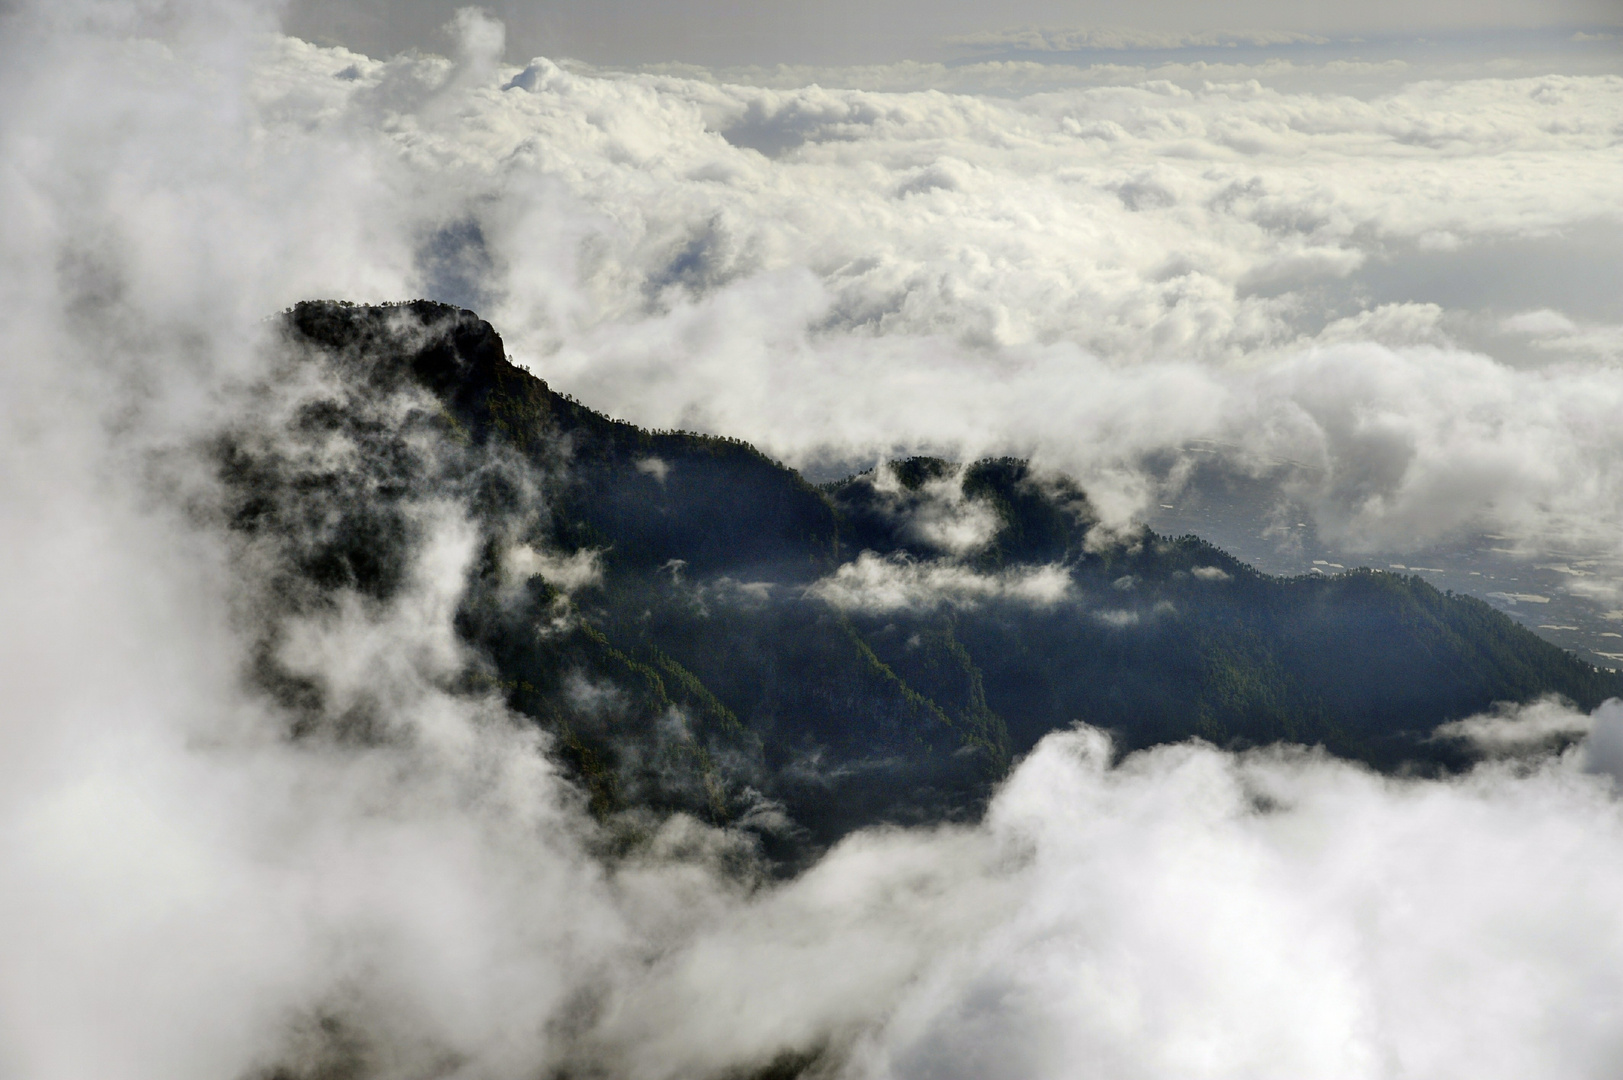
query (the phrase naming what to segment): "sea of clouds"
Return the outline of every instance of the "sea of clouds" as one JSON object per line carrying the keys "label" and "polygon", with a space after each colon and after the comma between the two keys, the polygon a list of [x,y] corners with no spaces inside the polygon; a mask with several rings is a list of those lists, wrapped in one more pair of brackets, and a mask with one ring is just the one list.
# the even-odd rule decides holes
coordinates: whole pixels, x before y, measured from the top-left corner
{"label": "sea of clouds", "polygon": [[[1466,526],[1615,552],[1623,506],[1617,309],[1563,305],[1563,281],[1528,283],[1522,305],[1389,299],[1385,277],[1410,253],[1513,276],[1492,245],[1618,237],[1623,79],[1604,77],[1419,82],[1378,98],[1167,82],[1002,95],[751,87],[697,77],[501,63],[501,27],[473,12],[458,17],[455,56],[376,60],[279,36],[269,6],[108,1],[19,5],[0,15],[0,426],[0,597],[0,1074],[44,1078],[711,1076],[804,1059],[824,1076],[1608,1077],[1623,1053],[1623,816],[1615,792],[1623,718],[1614,704],[1587,718],[1550,702],[1446,731],[1483,746],[1484,764],[1451,781],[1383,777],[1310,751],[1168,747],[1117,761],[1093,730],[1052,735],[1017,769],[979,826],[857,834],[793,882],[764,883],[733,835],[678,817],[619,853],[548,758],[548,740],[459,679],[472,663],[451,624],[474,547],[456,502],[423,500],[403,591],[384,605],[343,596],[319,617],[260,604],[269,571],[217,527],[196,442],[240,413],[265,360],[264,317],[305,296],[384,300],[426,293],[478,307],[523,364],[591,404],[636,422],[740,434],[794,463],[870,460],[897,447],[1028,454],[1079,475],[1106,514],[1124,522],[1162,489],[1143,461],[1203,439],[1242,468],[1275,469],[1347,543],[1416,544]],[[270,625],[286,666],[383,711],[374,739],[292,739],[284,707],[246,688],[244,669]],[[929,568],[871,565],[899,588]]]}
{"label": "sea of clouds", "polygon": [[[266,146],[326,155],[329,140],[373,181],[360,262],[412,286],[479,308],[535,371],[604,410],[646,424],[741,434],[797,465],[856,463],[899,448],[1028,454],[1078,475],[1108,514],[1121,521],[1176,492],[1177,473],[1150,478],[1143,461],[1201,442],[1244,471],[1273,475],[1344,550],[1405,550],[1474,528],[1508,536],[1519,546],[1618,554],[1621,307],[1593,289],[1594,258],[1534,267],[1513,243],[1580,249],[1596,236],[1612,268],[1623,237],[1613,189],[1623,157],[1623,83],[1613,76],[1418,81],[1376,98],[1273,90],[1253,79],[1189,85],[1166,81],[1010,95],[756,87],[665,75],[600,73],[538,60],[519,70],[499,64],[500,25],[465,14],[458,57],[372,60],[281,38],[258,56],[244,91]],[[358,267],[328,287],[382,299]],[[1412,265],[1429,266],[1432,282],[1405,281]]]}

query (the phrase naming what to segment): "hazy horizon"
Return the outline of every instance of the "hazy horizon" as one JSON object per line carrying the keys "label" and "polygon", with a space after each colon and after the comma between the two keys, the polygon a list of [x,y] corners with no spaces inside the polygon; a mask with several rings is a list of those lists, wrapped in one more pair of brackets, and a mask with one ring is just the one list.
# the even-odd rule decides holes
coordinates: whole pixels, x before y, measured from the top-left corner
{"label": "hazy horizon", "polygon": [[[478,6],[506,26],[505,60],[521,63],[537,55],[615,65],[677,62],[726,67],[810,64],[832,66],[1025,58],[1044,53],[1099,61],[1115,55],[1177,50],[1199,61],[1272,50],[1312,57],[1315,49],[1335,56],[1350,45],[1375,54],[1403,49],[1419,52],[1552,51],[1586,52],[1584,36],[1623,29],[1623,15],[1606,0],[1563,0],[1559,4],[1512,0],[1473,4],[1376,2],[1356,5],[1248,0],[1216,6],[1184,0],[1160,0],[1128,6],[1096,0],[1024,0],[991,6],[958,0],[742,4],[726,0],[688,0],[677,4],[618,0],[587,5],[536,0],[504,0]],[[294,0],[283,19],[286,32],[324,44],[340,44],[380,57],[411,49],[442,53],[448,44],[445,28],[462,4],[452,0]]]}

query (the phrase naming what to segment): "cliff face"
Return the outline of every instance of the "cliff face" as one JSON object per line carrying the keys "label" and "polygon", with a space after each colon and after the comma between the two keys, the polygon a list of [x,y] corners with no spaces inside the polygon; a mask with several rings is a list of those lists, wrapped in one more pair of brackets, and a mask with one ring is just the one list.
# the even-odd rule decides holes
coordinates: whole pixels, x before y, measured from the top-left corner
{"label": "cliff face", "polygon": [[[819,488],[738,439],[643,429],[599,415],[506,361],[499,336],[471,312],[420,302],[383,308],[304,302],[285,314],[283,365],[266,384],[311,386],[277,415],[278,435],[226,432],[215,452],[239,534],[285,554],[286,572],[265,603],[318,607],[346,594],[383,600],[402,589],[412,552],[426,542],[428,507],[451,508],[478,536],[456,623],[470,656],[469,692],[497,692],[509,707],[543,726],[602,814],[679,809],[751,830],[787,866],[861,824],[955,819],[973,815],[1011,761],[1049,731],[1080,721],[1114,730],[1126,748],[1199,736],[1226,746],[1301,741],[1382,766],[1458,764],[1449,747],[1424,741],[1435,725],[1508,701],[1559,693],[1587,708],[1623,691],[1623,679],[1577,660],[1472,599],[1441,594],[1417,578],[1361,570],[1328,580],[1267,578],[1194,537],[1135,536],[1100,544],[1085,493],[1010,458],[963,465],[917,457]],[[289,702],[324,692],[284,676],[267,641],[255,678]]]}

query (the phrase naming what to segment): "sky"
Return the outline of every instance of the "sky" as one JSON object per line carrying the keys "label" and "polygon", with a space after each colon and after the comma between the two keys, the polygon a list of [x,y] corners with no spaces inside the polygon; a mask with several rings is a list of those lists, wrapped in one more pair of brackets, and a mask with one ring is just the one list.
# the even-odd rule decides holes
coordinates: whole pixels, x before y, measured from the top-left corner
{"label": "sky", "polygon": [[[1606,0],[1447,2],[1408,3],[1386,0],[1358,4],[1245,0],[1215,5],[1194,0],[1163,0],[1127,5],[1099,0],[1014,0],[994,5],[957,0],[859,2],[852,0],[755,4],[733,0],[542,2],[507,1],[483,6],[508,28],[507,59],[521,62],[539,54],[613,65],[683,62],[715,66],[797,64],[842,65],[945,60],[1007,52],[1141,49],[1221,40],[1225,49],[1261,41],[1322,45],[1349,38],[1427,37],[1434,44],[1512,31],[1526,48],[1530,32],[1592,32],[1623,24],[1616,6]],[[442,29],[460,5],[454,0],[294,0],[284,23],[290,32],[310,40],[347,45],[374,56],[413,48],[443,52]]]}
{"label": "sky", "polygon": [[[1304,566],[1366,558],[1521,578],[1479,587],[1508,607],[1582,610],[1597,653],[1623,628],[1623,272],[1623,86],[1615,9],[1577,5],[1324,5],[1135,8],[1133,23],[1080,6],[880,6],[510,9],[279,7],[223,0],[66,2],[10,5],[0,17],[1,534],[8,570],[0,635],[0,1074],[37,1077],[519,1077],[599,1070],[636,1078],[725,1075],[818,1052],[837,1076],[1446,1077],[1611,1076],[1620,1054],[1623,716],[1614,702],[1584,716],[1551,701],[1463,722],[1484,764],[1453,780],[1382,777],[1311,751],[1226,752],[1194,743],[1115,760],[1102,732],[1058,732],[1021,763],[981,824],[857,835],[795,881],[770,886],[732,873],[738,837],[682,818],[661,823],[634,857],[614,861],[540,735],[458,681],[470,664],[450,620],[473,552],[465,511],[452,497],[420,499],[407,588],[388,605],[342,598],[318,617],[273,603],[284,548],[242,548],[223,527],[198,447],[229,423],[287,439],[265,319],[309,296],[375,302],[425,295],[474,307],[500,330],[514,359],[591,406],[642,424],[732,433],[819,475],[905,452],[1020,453],[1077,476],[1116,526],[1189,511]],[[284,661],[385,718],[376,746],[296,742],[278,705],[244,689],[241,671],[264,640],[283,641]]]}

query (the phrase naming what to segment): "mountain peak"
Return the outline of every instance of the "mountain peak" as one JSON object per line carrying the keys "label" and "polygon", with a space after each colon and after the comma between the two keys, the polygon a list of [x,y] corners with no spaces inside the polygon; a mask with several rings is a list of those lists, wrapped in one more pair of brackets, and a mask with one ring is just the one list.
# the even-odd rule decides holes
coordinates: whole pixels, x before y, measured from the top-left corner
{"label": "mountain peak", "polygon": [[[1136,536],[1098,543],[1093,509],[1076,483],[1007,457],[961,464],[934,457],[907,457],[819,487],[740,439],[646,429],[596,413],[508,361],[496,330],[468,310],[422,301],[373,307],[309,301],[284,314],[293,365],[313,365],[327,376],[322,430],[375,450],[348,465],[368,477],[285,476],[245,439],[234,442],[221,474],[242,493],[241,529],[314,516],[301,502],[323,494],[322,541],[309,543],[298,589],[362,588],[414,544],[406,503],[433,498],[458,504],[486,551],[469,579],[456,626],[478,669],[513,711],[541,724],[604,816],[646,807],[679,809],[754,832],[764,849],[790,866],[860,825],[971,817],[1016,757],[1047,733],[1081,721],[1114,732],[1125,749],[1198,736],[1231,748],[1283,741],[1318,745],[1381,767],[1451,768],[1465,762],[1460,746],[1428,738],[1437,726],[1505,702],[1558,693],[1588,708],[1623,691],[1623,679],[1570,657],[1476,600],[1439,593],[1419,579],[1365,570],[1330,577],[1271,579],[1194,537]],[[382,415],[410,430],[391,443]]]}

